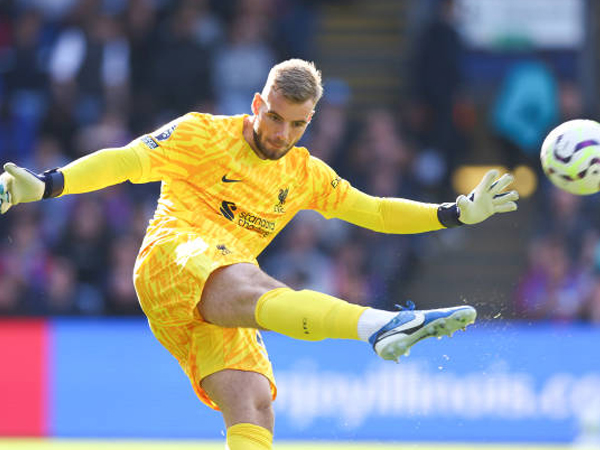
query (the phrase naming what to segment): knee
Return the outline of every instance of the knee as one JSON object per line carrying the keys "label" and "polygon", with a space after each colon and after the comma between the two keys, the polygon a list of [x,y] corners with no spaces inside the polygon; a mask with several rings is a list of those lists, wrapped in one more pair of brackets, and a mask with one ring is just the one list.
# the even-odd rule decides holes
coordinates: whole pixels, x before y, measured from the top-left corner
{"label": "knee", "polygon": [[270,395],[269,398],[259,400],[255,403],[254,407],[254,411],[256,419],[256,423],[270,431],[272,434],[273,430],[273,425],[275,422],[275,413],[273,409],[273,403],[271,400]]}
{"label": "knee", "polygon": [[259,417],[266,423],[274,423],[274,411],[271,397],[270,396],[262,396],[255,400],[254,409],[256,413],[257,417]]}
{"label": "knee", "polygon": [[246,402],[236,402],[232,408],[221,408],[225,421],[228,426],[238,423],[251,423],[262,427],[272,432],[274,427],[274,411],[270,397],[255,396]]}
{"label": "knee", "polygon": [[235,264],[218,269],[210,275],[205,284],[198,307],[198,311],[205,320],[214,324],[227,327],[243,327],[258,328],[254,318],[254,313],[258,299],[266,292],[276,288],[286,287],[284,284],[270,277],[252,264]]}
{"label": "knee", "polygon": [[251,422],[258,424],[268,429],[272,429],[274,418],[274,411],[270,392],[268,393],[260,391],[255,393],[247,398],[246,404],[239,410],[246,410],[246,418],[252,418]]}
{"label": "knee", "polygon": [[226,369],[207,376],[202,380],[201,385],[208,396],[217,404],[223,415],[227,427],[239,423],[252,423],[264,427],[272,432],[274,416],[272,405],[272,395],[270,382],[267,377],[260,373],[247,371]]}

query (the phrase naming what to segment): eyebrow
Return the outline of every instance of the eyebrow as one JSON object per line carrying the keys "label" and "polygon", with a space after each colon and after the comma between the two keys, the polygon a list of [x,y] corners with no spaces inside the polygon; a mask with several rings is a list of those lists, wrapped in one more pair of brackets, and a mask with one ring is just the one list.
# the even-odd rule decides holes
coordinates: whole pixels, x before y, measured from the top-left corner
{"label": "eyebrow", "polygon": [[[279,114],[277,112],[270,109],[267,112],[267,114],[271,114],[275,115],[283,120],[284,118]],[[303,119],[298,119],[300,120],[293,120],[290,122],[300,123],[304,123],[302,124],[308,123],[307,120]]]}

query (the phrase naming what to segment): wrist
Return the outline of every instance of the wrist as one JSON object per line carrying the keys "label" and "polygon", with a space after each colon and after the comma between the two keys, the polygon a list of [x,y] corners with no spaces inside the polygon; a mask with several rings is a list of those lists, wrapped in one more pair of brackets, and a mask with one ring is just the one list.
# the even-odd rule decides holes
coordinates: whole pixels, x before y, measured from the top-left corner
{"label": "wrist", "polygon": [[40,174],[38,174],[30,170],[25,168],[25,170],[39,180],[44,183],[44,190],[41,199],[45,199],[52,198],[59,196],[63,192],[64,186],[64,176],[58,168],[47,170]]}
{"label": "wrist", "polygon": [[45,184],[43,199],[53,198],[58,196],[62,194],[64,187],[64,174],[57,168],[53,168],[55,169],[48,170],[42,173],[40,176],[42,180]]}
{"label": "wrist", "polygon": [[438,220],[445,228],[451,228],[463,225],[463,222],[459,221],[460,213],[460,209],[456,203],[444,203],[438,206],[437,215]]}

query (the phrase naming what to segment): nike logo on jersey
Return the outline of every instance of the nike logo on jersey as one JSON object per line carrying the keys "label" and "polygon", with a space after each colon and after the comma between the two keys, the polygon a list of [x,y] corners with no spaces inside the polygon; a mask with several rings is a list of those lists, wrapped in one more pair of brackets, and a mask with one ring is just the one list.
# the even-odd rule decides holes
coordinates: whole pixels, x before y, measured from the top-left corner
{"label": "nike logo on jersey", "polygon": [[243,180],[231,179],[227,178],[227,175],[224,175],[221,180],[222,182],[227,183],[241,182]]}

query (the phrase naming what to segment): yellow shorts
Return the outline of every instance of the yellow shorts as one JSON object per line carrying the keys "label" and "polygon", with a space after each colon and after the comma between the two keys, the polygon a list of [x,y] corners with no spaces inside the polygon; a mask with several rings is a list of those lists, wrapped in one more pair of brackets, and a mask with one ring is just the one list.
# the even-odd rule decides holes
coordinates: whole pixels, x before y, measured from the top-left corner
{"label": "yellow shorts", "polygon": [[233,369],[261,373],[270,381],[273,400],[276,396],[276,387],[270,361],[258,330],[249,328],[226,328],[210,324],[203,320],[196,307],[201,298],[203,287],[209,275],[217,268],[241,262],[258,264],[254,257],[237,253],[235,249],[213,244],[194,233],[181,233],[162,238],[142,250],[138,256],[134,271],[134,284],[141,306],[149,321],[150,327],[155,336],[178,361],[189,378],[198,397],[211,408],[219,409],[202,388],[200,382],[206,376],[225,369]]}

